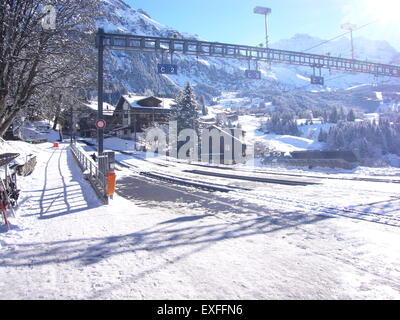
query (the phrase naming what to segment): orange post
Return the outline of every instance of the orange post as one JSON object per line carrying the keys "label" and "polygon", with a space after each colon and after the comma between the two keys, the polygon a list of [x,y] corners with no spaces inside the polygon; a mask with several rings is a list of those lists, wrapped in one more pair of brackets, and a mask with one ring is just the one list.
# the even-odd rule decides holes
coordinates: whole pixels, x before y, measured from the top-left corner
{"label": "orange post", "polygon": [[115,192],[116,182],[116,176],[115,172],[112,171],[108,173],[108,186],[107,195],[109,196],[113,196]]}

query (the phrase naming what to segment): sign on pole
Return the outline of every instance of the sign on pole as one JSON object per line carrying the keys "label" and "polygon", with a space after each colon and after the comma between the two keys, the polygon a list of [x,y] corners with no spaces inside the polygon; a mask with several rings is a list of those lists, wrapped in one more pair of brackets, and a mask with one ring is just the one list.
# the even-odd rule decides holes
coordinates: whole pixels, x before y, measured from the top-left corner
{"label": "sign on pole", "polygon": [[248,79],[253,79],[260,80],[261,78],[261,72],[257,70],[247,70],[246,69],[245,74]]}
{"label": "sign on pole", "polygon": [[97,130],[98,129],[105,129],[106,125],[106,121],[104,120],[98,120],[96,123]]}
{"label": "sign on pole", "polygon": [[311,84],[318,85],[324,85],[324,77],[318,76],[311,76]]}
{"label": "sign on pole", "polygon": [[176,75],[178,70],[178,66],[173,64],[158,64],[158,73],[161,74],[174,74]]}
{"label": "sign on pole", "polygon": [[257,14],[261,14],[266,15],[270,14],[273,11],[269,8],[263,7],[262,7],[259,6],[255,7],[253,12]]}

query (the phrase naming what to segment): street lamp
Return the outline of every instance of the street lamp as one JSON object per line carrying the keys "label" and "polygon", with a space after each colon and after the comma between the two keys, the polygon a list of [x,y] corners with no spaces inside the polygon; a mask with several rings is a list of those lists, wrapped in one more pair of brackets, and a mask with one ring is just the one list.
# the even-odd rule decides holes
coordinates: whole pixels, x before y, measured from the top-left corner
{"label": "street lamp", "polygon": [[270,9],[271,8],[261,7],[258,6],[254,8],[254,13],[257,14],[261,14],[265,16],[265,20],[266,38],[266,47],[268,50],[269,45],[268,34],[268,25],[267,18],[270,13],[271,15],[272,10]]}
{"label": "street lamp", "polygon": [[341,28],[344,30],[350,31],[351,44],[351,48],[352,58],[354,61],[354,50],[353,35],[353,31],[357,29],[357,26],[353,24],[347,23],[341,25]]}

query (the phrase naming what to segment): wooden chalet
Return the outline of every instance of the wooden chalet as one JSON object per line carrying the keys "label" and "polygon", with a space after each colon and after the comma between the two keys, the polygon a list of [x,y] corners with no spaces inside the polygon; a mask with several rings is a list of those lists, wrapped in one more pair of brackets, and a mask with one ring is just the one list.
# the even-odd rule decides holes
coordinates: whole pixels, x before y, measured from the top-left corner
{"label": "wooden chalet", "polygon": [[114,130],[118,137],[126,139],[135,139],[136,133],[142,133],[147,128],[154,126],[154,124],[164,125],[168,125],[170,114],[170,106],[175,103],[173,99],[162,99],[152,96],[147,97],[145,96],[130,95],[122,95],[116,106],[114,113]]}

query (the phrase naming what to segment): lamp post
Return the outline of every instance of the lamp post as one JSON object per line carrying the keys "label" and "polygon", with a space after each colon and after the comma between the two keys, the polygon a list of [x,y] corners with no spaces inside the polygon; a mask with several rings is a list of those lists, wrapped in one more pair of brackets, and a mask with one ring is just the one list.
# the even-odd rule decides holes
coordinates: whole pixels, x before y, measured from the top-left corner
{"label": "lamp post", "polygon": [[266,39],[266,47],[268,50],[269,45],[268,30],[268,15],[271,14],[272,10],[270,8],[262,7],[257,6],[257,7],[254,8],[254,13],[257,14],[261,14],[265,16],[265,21]]}
{"label": "lamp post", "polygon": [[354,60],[354,50],[353,35],[353,31],[357,29],[357,26],[353,24],[347,23],[343,24],[342,23],[341,28],[344,30],[346,30],[350,32],[351,46],[352,59]]}

